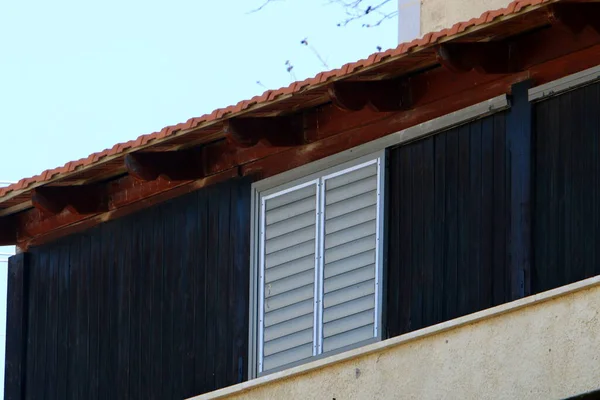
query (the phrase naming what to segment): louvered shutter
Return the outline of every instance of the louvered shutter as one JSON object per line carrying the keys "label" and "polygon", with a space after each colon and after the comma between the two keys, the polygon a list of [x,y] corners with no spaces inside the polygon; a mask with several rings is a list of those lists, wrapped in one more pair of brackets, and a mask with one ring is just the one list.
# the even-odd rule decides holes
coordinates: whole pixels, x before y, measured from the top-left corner
{"label": "louvered shutter", "polygon": [[315,182],[301,187],[272,195],[262,200],[263,217],[262,244],[263,269],[262,286],[263,305],[262,366],[261,371],[266,371],[313,356],[315,308],[315,276],[317,232],[317,200],[318,186]]}
{"label": "louvered shutter", "polygon": [[357,343],[376,336],[375,325],[377,318],[376,306],[377,298],[376,282],[377,274],[378,211],[379,201],[378,191],[379,171],[377,160],[368,165],[342,172],[324,180],[324,249],[323,272],[322,351],[326,352]]}
{"label": "louvered shutter", "polygon": [[382,180],[380,156],[362,162],[338,167],[307,178],[312,180],[291,182],[289,188],[271,188],[268,193],[260,193],[260,234],[258,368],[259,373],[270,372],[315,356],[356,344],[378,337],[379,305],[380,246],[379,239],[382,214],[380,188]]}

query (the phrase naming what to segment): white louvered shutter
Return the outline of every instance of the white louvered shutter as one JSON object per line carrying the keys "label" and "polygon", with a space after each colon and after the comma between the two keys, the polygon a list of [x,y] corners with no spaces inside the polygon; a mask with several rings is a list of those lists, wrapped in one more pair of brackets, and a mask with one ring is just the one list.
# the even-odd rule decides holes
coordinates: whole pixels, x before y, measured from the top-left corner
{"label": "white louvered shutter", "polygon": [[360,343],[378,337],[379,305],[379,236],[382,211],[380,202],[381,158],[374,159],[328,174],[326,170],[318,177],[294,187],[261,195],[260,228],[259,333],[258,341],[259,373],[268,372],[305,360],[317,355]]}
{"label": "white louvered shutter", "polygon": [[262,252],[264,264],[263,311],[264,323],[263,328],[262,371],[266,371],[313,356],[315,308],[315,276],[317,232],[317,198],[318,186],[315,182],[306,186],[270,196],[263,199],[263,231],[262,235],[263,247]]}
{"label": "white louvered shutter", "polygon": [[374,163],[324,178],[324,248],[323,275],[322,351],[326,352],[376,337],[375,324],[377,319],[376,304],[377,299],[376,278],[378,270],[376,260],[379,197],[378,192],[379,172],[378,163]]}

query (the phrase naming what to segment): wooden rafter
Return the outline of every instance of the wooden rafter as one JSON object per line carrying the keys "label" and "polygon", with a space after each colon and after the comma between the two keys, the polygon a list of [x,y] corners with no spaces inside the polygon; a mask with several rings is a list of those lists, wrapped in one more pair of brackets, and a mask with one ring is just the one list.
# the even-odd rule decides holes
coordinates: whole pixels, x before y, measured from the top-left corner
{"label": "wooden rafter", "polygon": [[413,104],[410,84],[408,79],[392,79],[394,80],[371,81],[340,81],[332,83],[328,87],[328,94],[334,105],[343,110],[350,111],[358,111],[366,107],[377,112],[387,112],[405,110],[411,108]]}
{"label": "wooden rafter", "polygon": [[235,145],[243,148],[252,147],[260,142],[266,146],[293,146],[300,145],[305,143],[304,132],[304,119],[302,113],[290,115],[273,117],[255,118],[236,118],[225,121],[224,126],[224,132],[228,140]]}
{"label": "wooden rafter", "polygon": [[69,209],[73,213],[82,215],[91,214],[108,211],[108,197],[105,184],[94,184],[92,185],[73,186],[43,187],[35,188],[32,193],[31,200],[34,207],[39,210],[47,214],[52,215],[60,213],[65,209]]}
{"label": "wooden rafter", "polygon": [[439,63],[451,72],[458,73],[465,73],[473,70],[483,74],[502,74],[515,73],[522,70],[522,64],[516,51],[517,43],[501,41],[503,42],[452,43],[444,44],[437,47],[436,56]]}
{"label": "wooden rafter", "polygon": [[194,148],[175,151],[157,152],[147,152],[131,153],[125,156],[124,162],[127,172],[136,179],[144,181],[152,181],[157,179],[161,176],[170,181],[180,181],[200,179],[206,176],[206,158],[202,147],[194,147]]}

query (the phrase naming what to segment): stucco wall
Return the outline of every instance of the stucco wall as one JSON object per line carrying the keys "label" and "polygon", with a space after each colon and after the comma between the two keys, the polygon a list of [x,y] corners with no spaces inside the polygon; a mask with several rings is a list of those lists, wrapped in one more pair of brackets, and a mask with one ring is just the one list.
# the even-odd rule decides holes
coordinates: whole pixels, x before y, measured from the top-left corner
{"label": "stucco wall", "polygon": [[557,289],[362,348],[241,384],[198,398],[267,399],[365,399],[417,398],[424,399],[457,398],[470,399],[491,398],[518,399],[562,398],[591,391],[600,388],[600,276]]}
{"label": "stucco wall", "polygon": [[458,22],[466,21],[474,17],[478,17],[484,12],[506,7],[512,0],[422,0],[421,11],[421,35],[433,31],[437,31],[449,27]]}

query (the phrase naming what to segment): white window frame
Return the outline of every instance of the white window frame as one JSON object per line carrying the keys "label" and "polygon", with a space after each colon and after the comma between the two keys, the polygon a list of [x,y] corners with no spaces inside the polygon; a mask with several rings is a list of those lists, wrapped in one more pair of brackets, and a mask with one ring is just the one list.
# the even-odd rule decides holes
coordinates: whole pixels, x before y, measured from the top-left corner
{"label": "white window frame", "polygon": [[[271,373],[372,343],[382,339],[382,328],[383,264],[384,201],[385,171],[385,150],[341,162],[333,167],[319,168],[322,164],[318,162],[252,184],[252,210],[250,298],[249,377],[252,378]],[[377,163],[378,182],[377,187],[377,214],[375,258],[375,308],[374,334],[372,338],[328,352],[322,352],[323,338],[322,328],[323,272],[324,268],[321,250],[324,244],[324,193],[326,180]],[[317,185],[316,239],[315,246],[315,272],[313,358],[292,363],[264,372],[261,367],[262,357],[263,335],[262,322],[264,318],[264,226],[266,201],[270,199],[310,185]],[[336,155],[323,160],[334,162]],[[282,179],[288,182],[281,184]]]}

